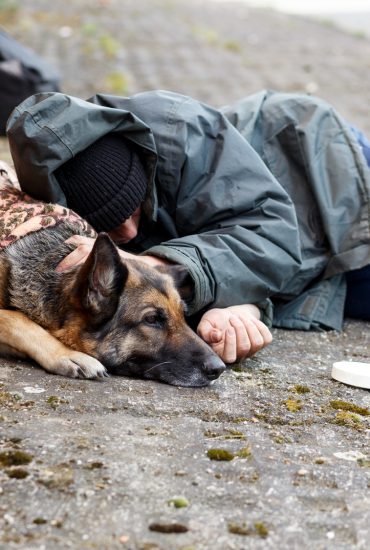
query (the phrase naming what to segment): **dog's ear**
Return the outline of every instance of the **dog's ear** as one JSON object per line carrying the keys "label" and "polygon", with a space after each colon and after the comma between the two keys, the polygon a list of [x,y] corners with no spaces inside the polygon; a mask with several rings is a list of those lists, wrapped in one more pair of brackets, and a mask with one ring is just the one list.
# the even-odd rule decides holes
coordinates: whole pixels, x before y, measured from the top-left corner
{"label": "dog's ear", "polygon": [[128,269],[122,262],[116,247],[110,238],[106,233],[100,233],[97,238],[93,248],[87,259],[81,269],[79,275],[82,304],[85,310],[89,313],[93,324],[98,324],[110,318],[115,312],[117,308],[120,295],[128,276]]}
{"label": "dog's ear", "polygon": [[180,294],[181,298],[186,302],[190,301],[193,297],[194,293],[194,285],[193,280],[189,274],[188,270],[185,266],[178,264],[169,264],[163,265],[156,266],[156,269],[162,273],[169,275],[173,280],[176,288]]}

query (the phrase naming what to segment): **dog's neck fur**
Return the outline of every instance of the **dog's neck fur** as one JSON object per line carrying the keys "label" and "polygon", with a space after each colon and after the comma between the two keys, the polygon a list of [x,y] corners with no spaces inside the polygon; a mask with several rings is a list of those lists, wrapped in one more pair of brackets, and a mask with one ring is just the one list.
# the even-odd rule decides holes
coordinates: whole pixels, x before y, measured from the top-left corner
{"label": "dog's neck fur", "polygon": [[[75,270],[61,273],[56,271],[56,266],[74,247],[63,242],[75,233],[82,233],[78,227],[65,223],[30,234],[7,247],[2,253],[2,257],[7,261],[9,273],[8,291],[9,307],[17,309],[22,309],[30,318],[43,326],[50,326],[50,318],[57,318],[63,323],[63,311],[67,314],[65,301],[60,290],[61,284],[72,289],[76,275]],[[52,315],[57,309],[58,315]],[[30,308],[25,307],[28,303]],[[39,302],[42,296],[42,303]],[[29,299],[25,300],[26,295]]]}

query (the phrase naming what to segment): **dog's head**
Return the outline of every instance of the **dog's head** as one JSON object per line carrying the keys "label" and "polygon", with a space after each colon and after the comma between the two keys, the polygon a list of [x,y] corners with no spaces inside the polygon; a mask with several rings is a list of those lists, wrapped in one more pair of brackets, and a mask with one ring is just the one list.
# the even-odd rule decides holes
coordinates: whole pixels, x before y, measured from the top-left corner
{"label": "dog's head", "polygon": [[79,349],[99,359],[111,373],[154,380],[181,386],[204,386],[219,377],[225,369],[225,365],[209,346],[192,331],[186,323],[184,313],[184,303],[180,295],[181,289],[186,287],[187,270],[180,266],[153,268],[140,261],[122,261],[117,249],[107,234],[100,234],[85,264],[79,269],[72,292],[74,307],[83,321],[79,333]]}

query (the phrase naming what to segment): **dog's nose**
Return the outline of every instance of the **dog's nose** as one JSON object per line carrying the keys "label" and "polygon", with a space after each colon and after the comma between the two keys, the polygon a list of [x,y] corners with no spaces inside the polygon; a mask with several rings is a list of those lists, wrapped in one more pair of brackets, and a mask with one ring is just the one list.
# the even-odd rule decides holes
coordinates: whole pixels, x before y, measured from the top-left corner
{"label": "dog's nose", "polygon": [[224,371],[226,367],[222,360],[216,356],[211,356],[206,359],[203,364],[203,368],[205,373],[210,380],[214,380],[218,378]]}

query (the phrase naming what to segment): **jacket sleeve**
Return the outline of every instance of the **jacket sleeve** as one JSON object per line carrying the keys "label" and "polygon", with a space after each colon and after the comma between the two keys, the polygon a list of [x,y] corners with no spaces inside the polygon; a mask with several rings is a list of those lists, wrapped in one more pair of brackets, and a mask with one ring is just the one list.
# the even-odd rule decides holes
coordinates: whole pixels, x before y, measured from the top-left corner
{"label": "jacket sleeve", "polygon": [[271,295],[279,292],[300,267],[300,246],[295,209],[289,197],[249,144],[219,111],[183,96],[168,97],[167,118],[163,119],[163,91],[160,98],[150,94],[150,114],[146,107],[145,94],[140,94],[140,101],[130,107],[153,129],[158,153],[157,185],[159,201],[174,219],[179,236],[147,250],[145,254],[152,254],[186,265],[194,282],[195,293],[189,312],[194,313],[206,307],[226,307],[234,304],[263,302]]}

